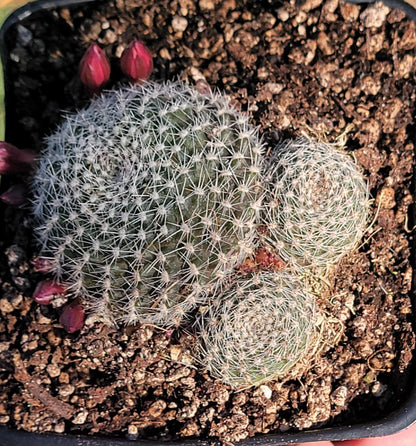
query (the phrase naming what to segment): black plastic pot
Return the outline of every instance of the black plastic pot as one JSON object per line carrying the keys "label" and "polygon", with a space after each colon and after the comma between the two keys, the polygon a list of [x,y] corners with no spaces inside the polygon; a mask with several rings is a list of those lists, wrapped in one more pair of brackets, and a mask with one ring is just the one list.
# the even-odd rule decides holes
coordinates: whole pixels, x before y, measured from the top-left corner
{"label": "black plastic pot", "polygon": [[[294,433],[283,433],[264,435],[242,441],[238,444],[242,446],[269,445],[284,445],[314,441],[338,441],[370,437],[390,435],[406,428],[416,421],[416,374],[412,373],[414,381],[406,400],[402,402],[400,407],[379,420],[358,424],[345,425],[336,427],[323,428]],[[102,437],[91,437],[70,435],[44,434],[37,434],[0,427],[0,446],[123,446],[135,444],[146,446],[154,446],[161,443],[149,441],[134,441]],[[50,9],[64,6],[69,7],[85,3],[93,2],[98,0],[38,0],[15,11],[5,22],[0,31],[0,49],[5,73],[7,73],[7,60],[4,39],[10,27],[25,19],[32,14],[43,9]],[[410,19],[416,22],[416,9],[404,1],[398,0],[385,0],[384,3],[390,7],[402,9]],[[212,441],[193,441],[166,443],[172,445],[204,446],[212,445]],[[7,109],[13,105],[7,102],[7,78],[5,83],[6,117]],[[349,0],[353,3],[372,3],[367,0]],[[412,369],[415,370],[415,360],[413,360]]]}

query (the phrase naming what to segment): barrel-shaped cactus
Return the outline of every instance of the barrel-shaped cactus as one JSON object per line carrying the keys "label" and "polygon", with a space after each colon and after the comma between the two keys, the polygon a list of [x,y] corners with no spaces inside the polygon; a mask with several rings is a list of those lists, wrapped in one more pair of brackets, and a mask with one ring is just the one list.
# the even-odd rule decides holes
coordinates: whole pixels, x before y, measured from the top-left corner
{"label": "barrel-shaped cactus", "polygon": [[277,250],[284,260],[302,267],[321,269],[337,263],[344,255],[356,247],[367,228],[370,203],[368,185],[359,168],[348,154],[332,144],[315,141],[305,137],[280,142],[270,156],[264,168],[266,192],[262,222],[266,229],[263,233],[263,240]]}
{"label": "barrel-shaped cactus", "polygon": [[47,146],[41,156],[38,170],[33,182],[33,210],[36,222],[36,232],[41,248],[41,256],[50,259],[57,279],[65,281],[71,293],[80,297],[86,306],[108,324],[143,322],[169,326],[178,324],[184,315],[216,288],[235,265],[252,252],[262,195],[259,186],[261,143],[256,129],[249,124],[247,117],[230,106],[226,97],[220,94],[201,94],[181,82],[146,83],[108,92],[77,113],[67,115],[62,125],[47,140]]}
{"label": "barrel-shaped cactus", "polygon": [[274,379],[287,377],[295,366],[314,352],[318,348],[320,341],[318,333],[318,313],[314,296],[310,294],[298,278],[284,271],[274,273],[262,272],[249,277],[239,277],[235,284],[207,305],[204,312],[199,315],[196,325],[198,336],[196,347],[196,358],[210,372],[211,376],[236,388],[245,388],[261,384]]}

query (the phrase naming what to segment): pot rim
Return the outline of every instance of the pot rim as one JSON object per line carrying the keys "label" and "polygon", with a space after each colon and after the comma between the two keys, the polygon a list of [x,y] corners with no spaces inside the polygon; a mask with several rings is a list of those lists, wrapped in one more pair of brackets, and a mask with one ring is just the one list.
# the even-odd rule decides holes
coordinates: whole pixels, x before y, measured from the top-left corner
{"label": "pot rim", "polygon": [[[238,446],[271,446],[320,441],[340,441],[391,435],[399,432],[409,427],[416,422],[416,374],[412,372],[415,378],[412,387],[408,395],[399,408],[379,420],[345,425],[310,429],[297,432],[263,434],[238,442]],[[134,444],[141,446],[153,446],[160,445],[160,441],[138,440],[132,440],[106,436],[93,436],[46,433],[33,433],[0,426],[0,445],[17,446],[25,446],[29,444],[33,446],[126,446]],[[0,28],[0,52],[4,72],[7,60],[4,40],[7,32],[11,26],[27,18],[34,13],[44,10],[67,6],[72,6],[95,2],[99,0],[37,0],[21,7],[9,15]],[[403,0],[382,0],[383,3],[391,8],[398,8],[405,12],[406,16],[416,23],[416,8]],[[168,446],[205,446],[220,445],[220,441],[198,440],[185,440],[172,442],[162,442]],[[345,0],[350,3],[359,4],[374,3],[376,0]],[[415,310],[415,301],[414,291],[411,291],[412,295],[413,313]],[[415,358],[412,359],[411,369],[415,369]],[[7,102],[7,95],[5,90],[5,98]]]}

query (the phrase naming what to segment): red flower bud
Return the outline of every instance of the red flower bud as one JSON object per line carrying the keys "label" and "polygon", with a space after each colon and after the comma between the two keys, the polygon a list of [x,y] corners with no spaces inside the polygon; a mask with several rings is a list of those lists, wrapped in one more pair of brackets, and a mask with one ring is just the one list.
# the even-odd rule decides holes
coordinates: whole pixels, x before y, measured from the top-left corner
{"label": "red flower bud", "polygon": [[85,318],[85,313],[84,309],[80,303],[76,301],[74,301],[66,305],[60,317],[60,322],[68,333],[73,333],[79,330],[83,327]]}
{"label": "red flower bud", "polygon": [[29,170],[35,161],[36,157],[35,151],[27,150],[21,150],[13,145],[3,141],[0,141],[0,175],[7,174],[25,172]]}
{"label": "red flower bud", "polygon": [[50,260],[46,258],[41,257],[37,257],[31,261],[35,271],[43,273],[48,273],[52,271],[53,270],[53,266]]}
{"label": "red flower bud", "polygon": [[134,83],[139,83],[147,79],[150,75],[153,69],[153,59],[150,50],[141,42],[136,39],[123,51],[120,62],[123,73],[131,79]]}
{"label": "red flower bud", "polygon": [[82,58],[79,67],[79,77],[81,81],[88,89],[93,94],[97,94],[108,80],[110,76],[110,64],[108,59],[103,50],[95,43],[89,47]]}
{"label": "red flower bud", "polygon": [[0,200],[9,205],[16,206],[20,206],[26,203],[27,199],[26,197],[27,193],[26,187],[22,184],[15,184],[10,187],[7,191],[0,195]]}
{"label": "red flower bud", "polygon": [[32,296],[34,301],[40,304],[49,304],[52,300],[56,294],[65,294],[66,290],[62,285],[57,283],[50,279],[46,279],[38,283],[38,284]]}

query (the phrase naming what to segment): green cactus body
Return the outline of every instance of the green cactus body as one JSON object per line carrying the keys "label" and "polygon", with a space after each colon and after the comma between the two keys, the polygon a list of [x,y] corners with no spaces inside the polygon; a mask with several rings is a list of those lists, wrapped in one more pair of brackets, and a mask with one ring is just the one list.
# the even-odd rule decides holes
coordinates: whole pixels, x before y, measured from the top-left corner
{"label": "green cactus body", "polygon": [[252,252],[255,235],[255,223],[260,211],[262,197],[259,188],[260,162],[262,144],[255,129],[249,125],[247,117],[230,107],[226,97],[219,94],[202,95],[179,81],[160,84],[150,83],[108,92],[78,113],[68,115],[55,133],[48,138],[33,185],[34,198],[33,210],[37,224],[36,231],[41,248],[41,255],[52,261],[57,279],[66,281],[72,294],[81,296],[86,306],[109,324],[151,323],[166,326],[177,325],[186,313],[205,298],[239,262]]}
{"label": "green cactus body", "polygon": [[318,346],[319,338],[317,331],[318,315],[314,297],[307,292],[300,280],[284,271],[274,273],[262,272],[250,277],[240,277],[232,288],[227,290],[206,308],[197,320],[198,339],[196,355],[199,361],[210,373],[215,378],[236,388],[245,388],[261,384],[274,379],[286,377],[295,366]]}
{"label": "green cactus body", "polygon": [[267,189],[262,220],[267,230],[263,239],[278,251],[285,260],[301,267],[321,269],[336,263],[347,253],[356,247],[366,230],[369,212],[369,195],[368,186],[362,174],[352,158],[331,144],[313,141],[304,137],[300,137],[294,140],[284,141],[278,145],[269,160],[265,170]]}

